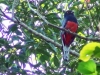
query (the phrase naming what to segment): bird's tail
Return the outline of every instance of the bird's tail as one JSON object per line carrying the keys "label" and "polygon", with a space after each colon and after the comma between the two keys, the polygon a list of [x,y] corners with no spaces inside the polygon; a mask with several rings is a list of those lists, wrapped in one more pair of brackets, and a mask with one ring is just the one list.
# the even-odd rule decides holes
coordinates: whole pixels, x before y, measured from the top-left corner
{"label": "bird's tail", "polygon": [[69,60],[69,47],[65,45],[63,45],[63,59],[67,61]]}

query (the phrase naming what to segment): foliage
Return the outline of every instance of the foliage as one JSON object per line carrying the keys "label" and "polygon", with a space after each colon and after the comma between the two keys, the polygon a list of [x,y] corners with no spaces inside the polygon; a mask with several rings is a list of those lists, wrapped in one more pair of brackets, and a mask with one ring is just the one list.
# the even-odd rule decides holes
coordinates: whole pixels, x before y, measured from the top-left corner
{"label": "foliage", "polygon": [[[75,51],[76,52],[80,53],[80,56],[78,57],[75,56],[70,54],[70,60],[69,62],[63,61],[62,54],[63,54],[61,49],[57,47],[49,41],[49,43],[47,40],[43,40],[41,37],[34,34],[26,28],[23,27],[17,23],[12,22],[9,18],[5,18],[2,14],[2,12],[0,12],[0,74],[5,74],[9,75],[13,74],[14,75],[18,74],[29,75],[29,74],[36,75],[34,74],[41,75],[90,75],[99,75],[100,73],[100,59],[97,57],[100,57],[100,47],[99,43],[91,42],[92,40],[91,41],[76,37],[76,38],[73,43],[70,47],[70,49]],[[63,16],[64,11],[69,9],[74,11],[74,13],[78,21],[79,26],[78,30],[78,34],[81,36],[91,38],[100,38],[99,33],[100,35],[100,30],[98,26],[100,19],[100,14],[99,16],[100,10],[100,1],[98,0],[19,0],[21,1],[17,0],[18,2],[16,5],[15,0],[12,0],[0,0],[0,9],[2,9],[5,14],[11,18],[17,18],[20,21],[26,24],[26,25],[39,33],[43,34],[45,36],[54,40],[54,42],[57,42],[61,44],[60,35],[60,30],[54,27],[49,25],[36,13],[31,10],[29,6],[27,1],[29,1],[30,6],[35,10],[39,12],[47,21],[55,25],[56,26],[60,27]],[[87,53],[89,57],[87,60]],[[2,6],[2,4],[6,5],[7,6]],[[11,17],[11,15],[15,15],[13,16]],[[14,11],[14,13],[11,12]],[[26,66],[29,65],[28,67]]]}
{"label": "foliage", "polygon": [[100,50],[99,52],[100,48],[100,43],[95,42],[91,42],[91,43],[86,44],[80,52],[80,58],[78,58],[84,61],[88,61],[91,57],[92,56],[96,57],[100,57]]}
{"label": "foliage", "polygon": [[[78,66],[78,70],[85,75],[96,75],[97,74],[96,69],[96,63],[95,65],[94,61],[90,60],[86,62],[80,62]],[[92,66],[91,67],[91,65],[92,65]],[[84,67],[83,68],[83,66],[84,66]]]}

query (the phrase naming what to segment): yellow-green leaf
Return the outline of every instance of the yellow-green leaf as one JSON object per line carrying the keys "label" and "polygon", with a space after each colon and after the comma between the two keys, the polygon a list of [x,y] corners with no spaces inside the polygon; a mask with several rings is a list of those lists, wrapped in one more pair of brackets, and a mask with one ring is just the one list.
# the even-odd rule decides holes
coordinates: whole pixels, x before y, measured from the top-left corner
{"label": "yellow-green leaf", "polygon": [[80,52],[80,57],[78,58],[84,61],[88,61],[94,53],[94,56],[98,56],[98,55],[100,52],[100,43],[95,42],[91,42],[91,43],[86,44],[82,49]]}
{"label": "yellow-green leaf", "polygon": [[84,0],[79,0],[83,3],[86,1]]}
{"label": "yellow-green leaf", "polygon": [[77,34],[83,37],[84,37],[86,36],[82,33],[80,32]]}

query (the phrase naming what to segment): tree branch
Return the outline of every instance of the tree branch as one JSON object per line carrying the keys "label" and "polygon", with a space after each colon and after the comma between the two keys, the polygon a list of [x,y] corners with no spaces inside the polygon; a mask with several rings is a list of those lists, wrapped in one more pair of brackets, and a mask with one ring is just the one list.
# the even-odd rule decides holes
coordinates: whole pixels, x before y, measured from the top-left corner
{"label": "tree branch", "polygon": [[[29,27],[25,24],[21,22],[18,23],[18,21],[14,23],[17,23],[25,28],[29,31],[36,35],[37,36],[38,36],[42,39],[53,44],[57,47],[61,49],[62,45],[55,41],[47,37],[40,33],[39,33],[31,28]],[[73,50],[70,50],[70,53],[73,55],[78,57],[80,55],[78,53]]]}
{"label": "tree branch", "polygon": [[[15,23],[20,25],[26,29],[31,32],[37,36],[38,36],[42,39],[53,44],[57,47],[61,49],[62,45],[55,41],[47,37],[40,33],[39,33],[26,25],[25,23],[21,22],[17,19],[10,18],[10,17],[5,14],[1,9],[0,11],[2,12],[2,16],[3,16],[9,20],[10,20]],[[75,56],[78,57],[80,55],[78,53],[73,50],[70,50],[70,53]]]}
{"label": "tree branch", "polygon": [[96,42],[100,42],[100,39],[96,38],[92,38],[84,37],[70,31],[63,28],[61,28],[47,21],[44,16],[43,16],[36,10],[31,7],[28,0],[27,1],[28,5],[30,9],[40,17],[44,22],[48,24],[48,26],[50,26],[56,28],[60,30],[62,30],[74,35],[79,38],[82,39],[92,41]]}

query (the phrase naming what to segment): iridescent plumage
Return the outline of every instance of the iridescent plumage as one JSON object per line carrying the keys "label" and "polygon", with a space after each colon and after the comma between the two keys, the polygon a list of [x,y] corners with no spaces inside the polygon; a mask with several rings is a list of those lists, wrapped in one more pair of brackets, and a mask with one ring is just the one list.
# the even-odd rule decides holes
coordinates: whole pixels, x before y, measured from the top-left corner
{"label": "iridescent plumage", "polygon": [[[71,10],[67,10],[69,11],[66,11],[64,15],[64,19],[62,24],[62,28],[64,28],[68,30],[68,29],[72,32],[77,32],[78,26],[77,20],[74,15],[72,11]],[[75,37],[74,35],[64,31],[61,31],[62,47],[63,49],[63,56],[64,60],[69,60],[69,47],[70,45],[73,41]]]}

